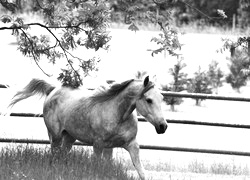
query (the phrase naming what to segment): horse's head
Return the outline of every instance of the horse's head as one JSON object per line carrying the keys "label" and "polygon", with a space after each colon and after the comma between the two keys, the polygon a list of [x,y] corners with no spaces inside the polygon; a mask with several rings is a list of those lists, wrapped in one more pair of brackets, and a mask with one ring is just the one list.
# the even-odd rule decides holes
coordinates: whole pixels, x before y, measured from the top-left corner
{"label": "horse's head", "polygon": [[167,123],[165,119],[164,118],[161,106],[163,101],[163,97],[159,90],[155,88],[154,84],[153,83],[149,81],[149,77],[147,76],[144,80],[142,90],[138,100],[136,102],[136,108],[139,113],[149,122],[153,125],[154,125],[156,130],[158,134],[160,134],[164,133],[167,128]]}

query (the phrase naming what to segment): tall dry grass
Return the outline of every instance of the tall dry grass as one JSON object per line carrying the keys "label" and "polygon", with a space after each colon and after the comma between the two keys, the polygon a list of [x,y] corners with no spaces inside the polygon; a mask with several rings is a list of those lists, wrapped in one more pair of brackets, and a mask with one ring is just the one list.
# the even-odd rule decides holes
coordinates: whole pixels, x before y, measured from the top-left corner
{"label": "tall dry grass", "polygon": [[27,180],[74,180],[114,180],[135,180],[135,178],[130,175],[128,175],[126,166],[118,160],[103,160],[105,159],[98,160],[94,157],[87,151],[79,150],[74,150],[69,153],[66,157],[58,159],[53,158],[50,152],[49,148],[36,148],[32,146],[26,145],[28,146],[19,145],[21,146],[16,146],[4,148],[0,149],[0,179],[3,180],[13,179],[14,180],[18,179]]}

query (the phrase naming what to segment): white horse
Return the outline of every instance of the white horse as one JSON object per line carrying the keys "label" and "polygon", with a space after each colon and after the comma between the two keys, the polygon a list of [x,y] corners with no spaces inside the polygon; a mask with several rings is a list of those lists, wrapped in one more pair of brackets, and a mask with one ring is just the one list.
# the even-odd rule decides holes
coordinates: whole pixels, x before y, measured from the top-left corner
{"label": "white horse", "polygon": [[112,148],[117,147],[122,147],[128,151],[131,157],[133,163],[141,179],[145,179],[144,171],[140,161],[139,150],[139,145],[136,140],[138,121],[135,109],[149,122],[154,126],[158,134],[164,133],[167,128],[167,123],[164,118],[161,106],[163,97],[159,90],[155,88],[154,84],[146,77],[144,81],[134,80],[129,80],[122,83],[113,85],[109,88],[95,93],[88,93],[79,89],[72,89],[63,87],[58,89],[42,80],[33,79],[24,89],[16,94],[14,99],[10,105],[13,105],[22,100],[34,95],[39,94],[46,96],[43,109],[44,120],[47,128],[53,154],[66,153],[70,150],[73,144],[76,140],[93,145],[94,153],[99,157],[104,156],[111,159],[112,153]]}

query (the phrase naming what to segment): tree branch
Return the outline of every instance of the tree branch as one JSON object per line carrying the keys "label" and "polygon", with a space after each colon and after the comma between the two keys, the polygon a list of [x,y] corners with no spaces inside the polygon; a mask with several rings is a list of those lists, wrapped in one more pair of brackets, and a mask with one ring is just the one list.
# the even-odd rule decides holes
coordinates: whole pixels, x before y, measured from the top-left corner
{"label": "tree branch", "polygon": [[192,9],[193,9],[204,16],[210,20],[214,20],[215,19],[220,20],[218,19],[223,19],[226,17],[212,17],[206,14],[197,8],[194,7],[189,4],[190,3],[185,2],[185,0],[182,0],[184,1],[180,1],[183,3]]}
{"label": "tree branch", "polygon": [[34,60],[39,69],[46,75],[49,77],[51,77],[51,75],[47,74],[40,66],[38,62],[37,58],[34,53],[34,51],[33,53],[34,47],[31,40],[30,39],[23,29],[20,29],[23,33],[25,36],[25,37],[29,42],[31,44],[32,50],[31,52]]}
{"label": "tree branch", "polygon": [[30,24],[37,25],[38,25],[44,28],[55,38],[58,43],[59,47],[62,49],[66,59],[72,69],[75,73],[80,83],[81,83],[81,79],[79,74],[75,69],[72,64],[72,63],[68,57],[67,53],[71,55],[73,57],[62,45],[60,41],[52,31],[46,26],[39,23],[32,23]]}
{"label": "tree branch", "polygon": [[[76,58],[80,61],[81,59],[72,55],[72,54],[65,49],[61,43],[61,42],[57,37],[51,30],[52,29],[57,29],[74,28],[79,28],[82,30],[86,32],[88,32],[80,27],[80,25],[84,22],[80,22],[76,25],[72,26],[47,26],[43,24],[39,23],[31,23],[25,24],[21,26],[16,26],[4,27],[0,27],[0,30],[8,30],[19,29],[23,32],[25,36],[29,41],[31,45],[32,49],[33,50],[34,50],[34,47],[31,41],[23,29],[23,28],[27,28],[29,26],[39,26],[46,29],[55,39],[56,41],[56,45],[52,47],[56,47],[57,43],[62,50],[68,63],[72,69],[75,73],[80,83],[81,81],[81,79],[79,74],[75,69],[67,54],[69,54],[71,57]],[[32,51],[31,51],[35,62],[42,71],[42,72],[48,76],[51,76],[44,72],[44,71],[39,65],[36,57],[33,51]]]}
{"label": "tree branch", "polygon": [[85,22],[81,22],[76,25],[64,26],[47,26],[43,24],[39,23],[32,23],[24,24],[21,26],[16,26],[4,27],[0,27],[0,30],[9,30],[18,29],[27,28],[29,26],[38,26],[42,27],[46,29],[58,29],[73,28],[78,28],[85,32],[89,32],[88,31],[83,29],[84,28],[82,28],[79,26]]}
{"label": "tree branch", "polygon": [[184,1],[180,1],[189,7],[193,9],[201,14],[211,20],[212,19],[214,19],[208,15],[204,13],[200,10],[199,9],[192,6],[188,3]]}

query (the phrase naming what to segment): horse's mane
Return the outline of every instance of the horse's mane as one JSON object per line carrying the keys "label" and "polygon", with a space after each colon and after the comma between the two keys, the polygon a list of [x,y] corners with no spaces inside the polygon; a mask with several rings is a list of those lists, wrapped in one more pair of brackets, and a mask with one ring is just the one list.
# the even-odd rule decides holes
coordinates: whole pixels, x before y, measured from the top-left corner
{"label": "horse's mane", "polygon": [[121,93],[130,83],[134,81],[134,79],[130,79],[132,80],[128,80],[121,83],[112,85],[109,89],[105,90],[101,90],[101,91],[96,93],[90,97],[91,101],[92,101],[92,105],[97,104],[95,103],[100,103],[105,102],[112,99]]}

